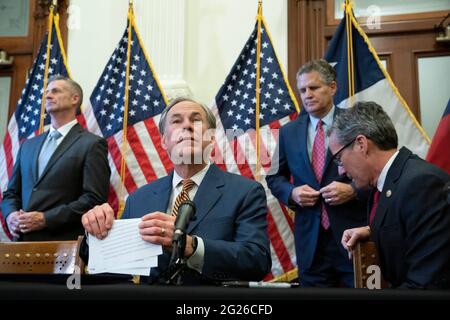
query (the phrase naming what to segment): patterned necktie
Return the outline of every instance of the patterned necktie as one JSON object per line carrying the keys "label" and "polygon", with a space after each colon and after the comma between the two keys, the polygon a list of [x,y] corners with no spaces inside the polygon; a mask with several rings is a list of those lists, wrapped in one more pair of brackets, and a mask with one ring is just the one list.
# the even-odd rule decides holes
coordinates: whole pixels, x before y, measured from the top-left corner
{"label": "patterned necktie", "polygon": [[49,134],[42,147],[38,160],[38,169],[39,177],[40,177],[46,167],[49,160],[53,154],[57,147],[57,141],[62,135],[59,131],[55,130],[53,132],[49,133]]}
{"label": "patterned necktie", "polygon": [[[322,178],[323,171],[325,163],[325,141],[324,136],[323,123],[321,119],[317,125],[316,135],[314,141],[312,152],[312,165],[315,176],[318,182],[320,183]],[[321,205],[321,223],[322,227],[326,230],[329,228],[330,224],[328,215],[325,207],[323,203]]]}
{"label": "patterned necktie", "polygon": [[182,190],[175,200],[174,206],[172,210],[172,214],[173,216],[177,216],[179,207],[181,203],[185,201],[190,200],[189,193],[189,191],[194,187],[195,183],[192,179],[187,179],[182,181]]}
{"label": "patterned necktie", "polygon": [[378,205],[379,201],[379,198],[381,193],[377,189],[374,194],[373,199],[373,204],[370,212],[369,219],[369,225],[371,225],[374,219]]}

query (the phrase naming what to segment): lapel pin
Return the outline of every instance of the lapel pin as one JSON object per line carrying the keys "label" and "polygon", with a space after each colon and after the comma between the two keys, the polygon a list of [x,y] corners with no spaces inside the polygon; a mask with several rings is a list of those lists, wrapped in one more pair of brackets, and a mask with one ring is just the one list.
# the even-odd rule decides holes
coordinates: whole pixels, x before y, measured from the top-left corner
{"label": "lapel pin", "polygon": [[387,195],[385,196],[389,198],[392,194],[391,190],[387,190],[386,194]]}

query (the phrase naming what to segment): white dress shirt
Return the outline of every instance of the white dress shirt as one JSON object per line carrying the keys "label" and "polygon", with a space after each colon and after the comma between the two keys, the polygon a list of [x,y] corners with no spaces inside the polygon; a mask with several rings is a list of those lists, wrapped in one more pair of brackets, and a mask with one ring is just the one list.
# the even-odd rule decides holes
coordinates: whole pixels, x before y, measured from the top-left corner
{"label": "white dress shirt", "polygon": [[399,153],[399,151],[396,151],[391,157],[385,165],[382,170],[378,178],[377,183],[377,190],[381,193],[383,189],[387,174],[392,164]]}

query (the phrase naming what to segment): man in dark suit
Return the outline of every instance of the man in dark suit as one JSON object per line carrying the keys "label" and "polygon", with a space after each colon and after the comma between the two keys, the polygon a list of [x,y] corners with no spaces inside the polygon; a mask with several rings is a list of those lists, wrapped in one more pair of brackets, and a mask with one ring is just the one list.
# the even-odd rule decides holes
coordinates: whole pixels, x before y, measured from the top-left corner
{"label": "man in dark suit", "polygon": [[384,277],[393,287],[408,288],[450,288],[450,209],[448,198],[449,175],[437,167],[424,161],[405,147],[397,151],[398,139],[392,122],[381,106],[373,102],[359,102],[352,108],[338,115],[330,132],[330,148],[336,160],[348,176],[352,178],[358,187],[370,187],[374,189],[373,204],[369,211],[369,226],[346,230],[342,237],[342,244],[349,252],[350,256],[356,242],[370,238],[374,240],[380,256],[380,268]]}
{"label": "man in dark suit", "polygon": [[278,147],[279,162],[275,172],[266,178],[268,185],[275,197],[295,210],[295,242],[300,281],[303,286],[316,286],[320,287],[337,286],[353,287],[353,268],[340,244],[342,232],[347,228],[362,225],[365,217],[364,210],[365,205],[356,200],[357,194],[347,178],[338,174],[337,166],[331,161],[326,134],[332,123],[334,116],[341,111],[333,105],[333,97],[337,89],[335,69],[324,60],[313,60],[302,66],[297,73],[297,85],[306,113],[300,114],[298,118],[282,127],[280,131]]}
{"label": "man in dark suit", "polygon": [[73,240],[84,233],[81,218],[82,214],[91,208],[106,201],[108,193],[110,171],[107,158],[107,145],[105,140],[84,130],[77,122],[76,113],[82,102],[82,89],[77,83],[67,77],[57,76],[49,80],[46,93],[46,109],[51,118],[51,127],[49,131],[26,141],[21,145],[7,190],[3,193],[2,211],[5,216],[9,230],[17,240],[24,241]]}
{"label": "man in dark suit", "polygon": [[[143,218],[138,228],[143,240],[163,246],[164,252],[158,259],[158,268],[152,268],[150,276],[151,281],[157,280],[168,267],[172,246],[175,216],[181,199],[192,199],[196,206],[196,219],[189,224],[184,255],[187,259],[188,270],[183,275],[183,284],[199,284],[227,280],[261,280],[270,270],[271,264],[266,217],[267,213],[265,191],[259,183],[240,176],[222,171],[209,161],[210,151],[214,144],[215,117],[208,108],[192,100],[180,98],[173,101],[162,113],[159,126],[162,137],[162,145],[174,164],[174,170],[169,176],[161,178],[142,187],[128,197],[122,218]],[[88,232],[101,239],[106,236],[114,221],[113,211],[107,203],[88,211],[82,218],[83,224]]]}

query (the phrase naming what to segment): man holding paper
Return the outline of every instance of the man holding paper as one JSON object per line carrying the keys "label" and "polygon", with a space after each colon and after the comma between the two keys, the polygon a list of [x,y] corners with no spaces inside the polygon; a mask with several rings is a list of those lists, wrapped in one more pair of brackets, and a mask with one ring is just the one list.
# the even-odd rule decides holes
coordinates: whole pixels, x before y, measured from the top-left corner
{"label": "man holding paper", "polygon": [[[162,144],[174,165],[174,171],[168,176],[152,182],[136,190],[127,200],[122,219],[142,218],[138,228],[143,241],[162,245],[164,252],[158,257],[158,268],[152,268],[149,279],[154,280],[167,269],[171,253],[174,225],[179,205],[186,200],[192,200],[196,206],[196,215],[187,230],[186,248],[184,254],[188,258],[187,263],[188,268],[183,277],[183,284],[202,284],[228,280],[261,280],[270,271],[271,263],[266,217],[267,213],[265,191],[259,183],[237,175],[225,172],[209,162],[210,153],[215,141],[216,118],[208,108],[190,99],[179,98],[171,102],[161,115],[159,126],[162,137]],[[99,239],[106,237],[114,222],[113,209],[106,203],[89,211],[81,218],[86,231]]]}

